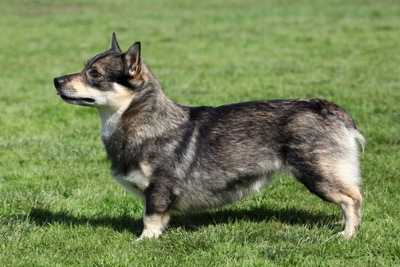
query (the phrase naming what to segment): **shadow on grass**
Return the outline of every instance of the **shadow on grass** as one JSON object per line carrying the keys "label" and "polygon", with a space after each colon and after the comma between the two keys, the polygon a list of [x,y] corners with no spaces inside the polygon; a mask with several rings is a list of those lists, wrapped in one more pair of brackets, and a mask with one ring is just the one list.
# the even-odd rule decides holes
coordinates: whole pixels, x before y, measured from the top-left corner
{"label": "shadow on grass", "polygon": [[90,216],[92,217],[82,216],[75,216],[70,214],[66,212],[52,212],[44,209],[40,209],[36,208],[31,210],[29,214],[29,221],[37,225],[42,226],[48,226],[56,224],[64,224],[74,226],[79,226],[88,225],[94,227],[108,227],[113,229],[118,232],[129,231],[138,235],[140,234],[143,226],[142,220],[134,220],[131,216],[125,215],[117,217],[112,217],[106,216],[100,217]]}
{"label": "shadow on grass", "polygon": [[314,213],[303,210],[293,209],[281,209],[258,208],[254,209],[231,209],[201,212],[186,214],[179,213],[172,217],[170,227],[180,227],[189,231],[196,231],[199,227],[211,225],[215,225],[239,222],[241,221],[258,222],[263,222],[274,221],[292,225],[305,225],[309,226],[322,225],[326,227],[333,228],[337,226],[338,217],[332,214],[320,213]]}
{"label": "shadow on grass", "polygon": [[[241,209],[231,209],[215,210],[185,214],[181,213],[173,213],[170,228],[182,228],[188,231],[197,231],[200,227],[214,225],[233,223],[241,221],[260,222],[275,221],[292,225],[305,225],[309,226],[322,225],[329,228],[337,227],[338,217],[332,214],[320,213],[312,213],[304,210],[292,209],[279,210],[265,208],[261,209],[253,209],[249,210]],[[125,231],[129,231],[139,236],[142,230],[143,226],[142,220],[135,220],[131,217],[127,215],[116,217],[109,217],[107,216],[98,218],[94,217],[76,216],[71,215],[66,212],[58,212],[54,213],[50,211],[42,209],[33,209],[29,215],[29,220],[37,225],[43,226],[47,226],[55,224],[65,224],[74,226],[87,225],[95,227],[109,227],[120,232]]]}

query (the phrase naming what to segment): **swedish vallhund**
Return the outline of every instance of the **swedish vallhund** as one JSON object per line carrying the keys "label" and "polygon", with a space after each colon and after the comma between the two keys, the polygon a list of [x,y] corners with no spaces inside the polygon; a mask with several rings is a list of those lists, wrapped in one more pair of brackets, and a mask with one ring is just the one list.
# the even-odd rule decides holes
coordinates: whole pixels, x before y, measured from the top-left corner
{"label": "swedish vallhund", "polygon": [[81,72],[56,78],[54,84],[58,94],[66,103],[95,107],[100,115],[102,130],[102,138],[111,166],[114,179],[129,192],[141,198],[145,202],[144,229],[138,240],[160,236],[169,223],[171,210],[189,211],[215,207],[231,203],[258,191],[269,183],[277,172],[284,171],[289,173],[322,199],[339,205],[342,209],[345,226],[342,236],[351,238],[360,226],[362,197],[360,193],[360,177],[357,139],[363,146],[365,140],[346,111],[337,105],[321,99],[276,100],[239,103],[213,107],[206,106],[190,107],[176,104],[167,97],[161,85],[142,58],[140,42],[134,43],[126,53],[122,52],[113,33],[110,49],[90,59]]}

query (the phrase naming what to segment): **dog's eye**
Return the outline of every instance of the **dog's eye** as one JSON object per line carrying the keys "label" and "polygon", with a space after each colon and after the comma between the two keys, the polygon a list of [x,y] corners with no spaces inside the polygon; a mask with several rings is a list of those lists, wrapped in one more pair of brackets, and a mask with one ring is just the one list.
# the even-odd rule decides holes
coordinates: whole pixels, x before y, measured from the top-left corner
{"label": "dog's eye", "polygon": [[95,78],[99,78],[101,75],[101,73],[95,69],[91,69],[93,70],[90,70],[88,74],[92,77]]}

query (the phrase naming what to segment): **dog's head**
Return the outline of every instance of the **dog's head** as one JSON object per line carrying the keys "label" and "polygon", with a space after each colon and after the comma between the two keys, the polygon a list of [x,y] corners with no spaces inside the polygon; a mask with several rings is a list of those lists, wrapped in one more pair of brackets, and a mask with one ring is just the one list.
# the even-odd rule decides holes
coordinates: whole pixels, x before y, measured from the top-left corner
{"label": "dog's head", "polygon": [[144,81],[142,73],[142,64],[140,56],[140,41],[133,44],[127,52],[123,53],[119,46],[114,33],[113,32],[111,42],[111,48],[87,61],[84,68],[81,72],[60,77],[54,78],[54,85],[57,90],[58,95],[65,101],[72,104],[87,106],[117,108],[125,100],[132,98],[136,88],[143,86]]}

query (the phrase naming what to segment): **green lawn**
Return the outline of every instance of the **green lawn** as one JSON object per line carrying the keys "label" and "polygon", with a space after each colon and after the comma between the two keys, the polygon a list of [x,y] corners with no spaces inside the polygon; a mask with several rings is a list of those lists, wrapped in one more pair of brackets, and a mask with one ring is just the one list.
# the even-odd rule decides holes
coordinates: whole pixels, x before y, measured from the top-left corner
{"label": "green lawn", "polygon": [[[400,3],[396,0],[333,0],[295,0],[171,1],[93,0],[87,1],[67,0],[1,0],[0,8],[0,266],[363,266],[400,266]],[[112,31],[116,32],[123,51],[136,41],[142,41],[142,55],[174,101],[188,105],[214,105],[251,100],[310,97],[326,98],[349,110],[367,140],[366,150],[361,159],[364,180],[362,189],[364,200],[362,229],[355,239],[347,241],[336,235],[342,228],[339,208],[321,201],[292,179],[282,176],[260,193],[229,207],[192,214],[174,213],[170,227],[160,239],[135,243],[134,239],[141,233],[143,206],[112,181],[107,160],[100,138],[99,118],[94,109],[69,105],[59,99],[52,84],[53,77],[80,71],[84,62],[92,56],[107,49]]]}

